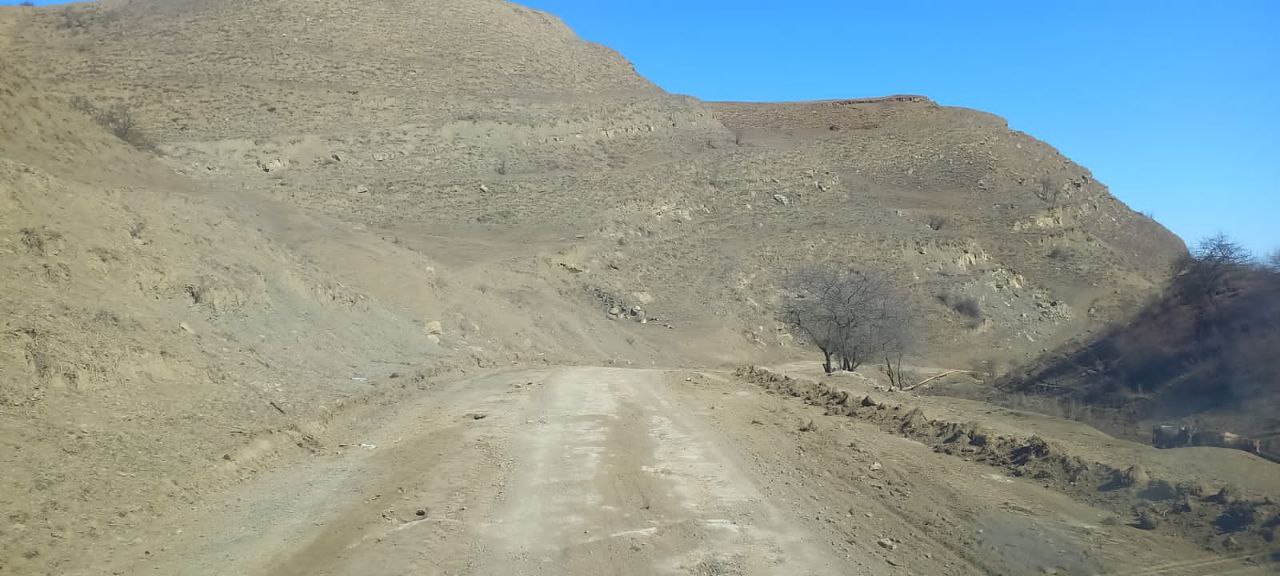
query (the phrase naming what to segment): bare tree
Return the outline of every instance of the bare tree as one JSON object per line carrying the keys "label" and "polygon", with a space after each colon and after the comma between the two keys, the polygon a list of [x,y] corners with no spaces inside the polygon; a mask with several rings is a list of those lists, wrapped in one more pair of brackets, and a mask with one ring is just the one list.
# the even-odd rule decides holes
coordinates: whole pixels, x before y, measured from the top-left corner
{"label": "bare tree", "polygon": [[890,293],[891,298],[886,298],[873,332],[875,339],[874,347],[883,359],[888,377],[892,386],[900,388],[905,385],[902,364],[903,358],[911,349],[915,343],[914,336],[915,332],[914,317],[905,299]]}
{"label": "bare tree", "polygon": [[1238,266],[1247,264],[1253,259],[1247,250],[1224,233],[1219,233],[1200,241],[1194,253],[1194,257],[1200,261],[1218,265]]}
{"label": "bare tree", "polygon": [[813,266],[800,269],[791,275],[785,283],[790,295],[782,310],[783,320],[813,343],[824,354],[823,370],[830,374],[836,367],[832,360],[837,360],[842,370],[854,370],[866,361],[883,357],[895,381],[900,380],[902,355],[906,352],[911,336],[909,307],[890,281],[880,274],[854,270],[845,271],[829,266]]}
{"label": "bare tree", "polygon": [[1215,295],[1229,288],[1232,282],[1247,271],[1253,261],[1252,257],[1246,249],[1223,233],[1218,233],[1200,241],[1194,250],[1180,262],[1176,288],[1185,301],[1196,303],[1211,301]]}
{"label": "bare tree", "polygon": [[842,343],[840,311],[843,307],[842,302],[840,274],[833,269],[813,267],[798,270],[787,281],[787,290],[792,294],[782,308],[783,319],[790,326],[801,333],[821,351],[824,357],[823,368],[826,373],[833,373],[832,358],[838,354]]}
{"label": "bare tree", "polygon": [[138,128],[129,106],[122,103],[117,103],[104,107],[98,107],[82,96],[74,96],[70,102],[72,107],[84,113],[115,136],[141,150],[151,150],[155,147]]}
{"label": "bare tree", "polygon": [[1057,206],[1059,195],[1061,191],[1061,187],[1052,176],[1045,174],[1037,179],[1037,187],[1035,194],[1038,198],[1051,206]]}
{"label": "bare tree", "polygon": [[1280,248],[1277,248],[1270,253],[1263,261],[1263,265],[1274,272],[1280,273]]}

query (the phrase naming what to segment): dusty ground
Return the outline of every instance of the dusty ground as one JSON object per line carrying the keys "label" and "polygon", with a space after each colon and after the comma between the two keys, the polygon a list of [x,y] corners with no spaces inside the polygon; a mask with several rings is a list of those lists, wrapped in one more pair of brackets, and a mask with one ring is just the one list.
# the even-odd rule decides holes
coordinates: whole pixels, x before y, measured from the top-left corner
{"label": "dusty ground", "polygon": [[1006,477],[988,466],[961,460],[855,419],[824,415],[822,410],[720,373],[586,367],[504,371],[432,386],[416,398],[371,415],[345,446],[332,447],[301,465],[265,474],[125,540],[87,550],[68,574],[686,574],[1267,574],[1265,555],[1217,556],[1176,537],[1105,522],[1110,514],[1028,480]]}

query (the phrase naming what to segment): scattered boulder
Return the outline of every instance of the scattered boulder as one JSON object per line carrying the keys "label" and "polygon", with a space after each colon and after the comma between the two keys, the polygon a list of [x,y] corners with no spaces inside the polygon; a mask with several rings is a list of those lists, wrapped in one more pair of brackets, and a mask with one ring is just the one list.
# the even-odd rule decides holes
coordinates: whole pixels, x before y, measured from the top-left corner
{"label": "scattered boulder", "polygon": [[424,327],[424,331],[429,335],[437,335],[437,336],[442,334],[442,325],[440,321],[428,321]]}
{"label": "scattered boulder", "polygon": [[877,541],[877,544],[883,548],[892,551],[897,549],[898,544],[892,540],[888,538],[884,538]]}
{"label": "scattered boulder", "polygon": [[264,172],[269,173],[281,170],[288,166],[287,161],[279,158],[275,158],[265,161],[259,160],[258,163],[259,168]]}
{"label": "scattered boulder", "polygon": [[790,201],[788,197],[784,195],[780,194],[774,194],[773,199],[779,204],[785,206],[789,205]]}

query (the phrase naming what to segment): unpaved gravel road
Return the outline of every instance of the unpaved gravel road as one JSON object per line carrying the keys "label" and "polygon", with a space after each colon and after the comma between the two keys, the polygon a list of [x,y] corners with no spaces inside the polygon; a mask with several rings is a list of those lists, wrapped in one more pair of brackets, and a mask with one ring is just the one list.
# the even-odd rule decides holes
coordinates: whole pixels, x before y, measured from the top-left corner
{"label": "unpaved gravel road", "polygon": [[[990,469],[938,455],[923,446],[844,419],[829,418],[800,403],[769,395],[717,373],[599,368],[554,368],[489,374],[431,388],[415,402],[386,407],[382,422],[348,445],[299,465],[264,474],[185,516],[154,527],[151,533],[103,552],[85,573],[208,575],[592,574],[795,575],[815,574],[1118,573],[1167,574],[1223,573],[1240,568],[1180,544],[1129,528],[1096,526],[1103,514],[1031,484],[993,475]],[[812,418],[817,430],[798,430]]]}

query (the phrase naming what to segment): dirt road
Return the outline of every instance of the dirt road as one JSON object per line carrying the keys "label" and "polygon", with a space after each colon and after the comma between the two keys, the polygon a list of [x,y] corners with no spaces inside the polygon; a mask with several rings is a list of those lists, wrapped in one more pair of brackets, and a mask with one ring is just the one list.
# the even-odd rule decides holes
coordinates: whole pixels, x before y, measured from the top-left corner
{"label": "dirt road", "polygon": [[738,574],[1095,573],[1110,571],[1150,574],[1222,573],[1238,567],[1128,527],[1097,527],[1099,513],[1034,485],[992,475],[989,469],[936,454],[919,444],[825,417],[802,404],[762,393],[718,374],[606,368],[555,368],[490,374],[433,388],[415,402],[386,407],[380,420],[362,436],[300,466],[265,474],[133,541],[122,542],[79,573],[212,575],[571,574]]}

